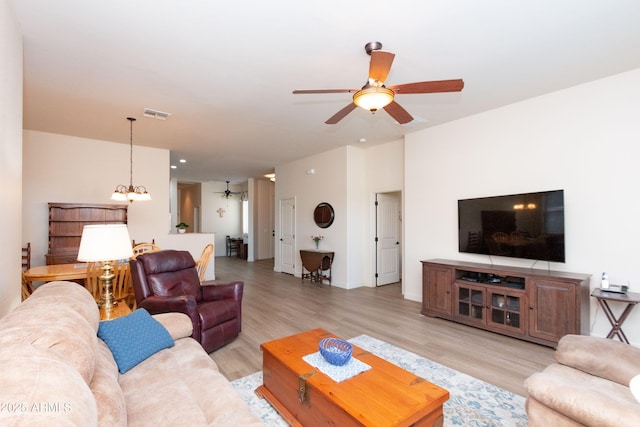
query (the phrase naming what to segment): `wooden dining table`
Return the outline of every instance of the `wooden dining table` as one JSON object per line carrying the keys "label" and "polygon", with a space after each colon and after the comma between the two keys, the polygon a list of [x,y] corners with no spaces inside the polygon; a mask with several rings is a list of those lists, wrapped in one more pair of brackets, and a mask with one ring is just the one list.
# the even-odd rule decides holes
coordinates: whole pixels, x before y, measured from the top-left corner
{"label": "wooden dining table", "polygon": [[[66,264],[48,265],[33,267],[25,272],[25,277],[28,282],[45,282],[61,280],[70,281],[83,279],[87,278],[87,263],[74,263],[72,264]],[[110,320],[124,316],[132,312],[131,310],[123,300],[110,309],[100,308],[100,320]]]}
{"label": "wooden dining table", "polygon": [[86,279],[87,275],[87,263],[74,263],[72,264],[62,264],[38,266],[31,268],[25,272],[25,277],[28,282],[44,282],[60,280],[71,280]]}

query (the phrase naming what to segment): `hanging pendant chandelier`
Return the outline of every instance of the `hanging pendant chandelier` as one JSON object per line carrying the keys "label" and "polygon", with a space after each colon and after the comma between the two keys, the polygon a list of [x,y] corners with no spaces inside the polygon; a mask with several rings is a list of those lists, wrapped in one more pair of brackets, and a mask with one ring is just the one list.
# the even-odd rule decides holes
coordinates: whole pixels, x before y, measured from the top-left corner
{"label": "hanging pendant chandelier", "polygon": [[142,201],[151,200],[151,197],[144,186],[133,186],[133,122],[137,119],[130,117],[126,117],[130,122],[130,183],[128,187],[124,185],[118,185],[111,197],[112,200],[121,201],[127,201],[131,202],[136,201]]}

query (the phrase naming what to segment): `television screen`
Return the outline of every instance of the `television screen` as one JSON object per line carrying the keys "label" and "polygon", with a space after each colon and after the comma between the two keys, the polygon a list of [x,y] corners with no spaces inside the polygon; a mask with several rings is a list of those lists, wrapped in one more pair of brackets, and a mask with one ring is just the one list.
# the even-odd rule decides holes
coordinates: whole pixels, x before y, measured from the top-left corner
{"label": "television screen", "polygon": [[562,190],[458,200],[459,252],[561,262],[565,262],[564,215],[564,197]]}

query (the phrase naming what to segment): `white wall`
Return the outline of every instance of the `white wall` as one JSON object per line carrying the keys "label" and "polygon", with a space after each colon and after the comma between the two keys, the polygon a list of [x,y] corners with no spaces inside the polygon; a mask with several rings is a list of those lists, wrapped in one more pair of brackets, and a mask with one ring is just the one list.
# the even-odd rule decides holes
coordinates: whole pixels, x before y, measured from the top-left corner
{"label": "white wall", "polygon": [[[32,243],[32,266],[44,265],[48,246],[48,202],[113,203],[110,197],[117,184],[129,185],[129,145],[34,131],[24,131],[23,156],[23,210],[22,239]],[[133,180],[135,185],[144,185],[151,195],[152,201],[130,203],[128,211],[129,232],[132,239],[143,243],[166,236],[171,228],[169,213],[169,150],[134,146]]]}
{"label": "white wall", "polygon": [[[296,197],[296,274],[300,276],[301,268],[298,250],[314,248],[314,244],[310,238],[311,234],[320,234],[324,236],[319,248],[336,251],[332,272],[334,285],[347,288],[362,286],[374,286],[374,241],[375,228],[373,219],[375,192],[401,191],[403,178],[403,141],[397,141],[368,148],[353,146],[343,147],[276,167],[276,243],[279,235],[279,223],[278,200]],[[322,230],[313,223],[313,209],[320,202],[328,202],[334,207],[336,218],[332,226]],[[279,254],[276,250],[275,270],[279,271]],[[308,169],[314,169],[314,174],[307,174]]]}
{"label": "white wall", "polygon": [[365,286],[375,286],[375,244],[373,238],[375,234],[375,197],[376,193],[400,192],[403,188],[404,166],[404,141],[400,140],[371,147],[364,150],[364,177],[363,187],[360,191],[366,198],[362,213],[353,212],[365,226],[363,269],[362,273]]}
{"label": "white wall", "polygon": [[[233,237],[240,237],[242,234],[242,215],[240,198],[236,195],[228,199],[221,197],[220,192],[224,192],[227,188],[225,182],[215,181],[202,182],[201,206],[202,226],[201,230],[205,233],[215,233],[215,256],[226,256],[226,235]],[[230,185],[230,190],[235,192],[240,191],[240,186]],[[220,216],[219,209],[224,210],[223,216]]]}
{"label": "white wall", "polygon": [[[639,241],[640,200],[638,190],[640,179],[638,136],[640,132],[640,69],[550,94],[409,135],[405,142],[405,297],[421,301],[421,261],[436,257],[489,263],[486,257],[457,253],[457,199],[556,189],[565,189],[566,263],[551,263],[550,269],[592,274],[591,287],[599,286],[599,276],[604,271],[608,272],[612,283],[630,284],[632,291],[640,292]],[[591,301],[592,335],[605,336],[610,326],[595,301]],[[623,328],[631,341],[640,344],[640,308],[632,312]],[[495,263],[528,267],[532,261],[493,257]],[[535,268],[547,268],[547,263],[538,263]],[[616,304],[614,312],[623,308]]]}
{"label": "white wall", "polygon": [[365,191],[365,154],[363,149],[347,146],[346,153],[347,157],[346,206],[346,247],[347,287],[352,288],[364,285],[364,263],[366,256],[365,247],[369,237],[366,222],[362,220],[366,210],[367,195]]}
{"label": "white wall", "polygon": [[20,287],[21,256],[20,249],[26,241],[22,240],[22,84],[22,37],[8,1],[0,0],[0,76],[0,167],[0,180],[3,190],[3,195],[0,202],[0,223],[5,225],[2,234],[2,244],[0,248],[0,318],[20,303],[21,294]]}
{"label": "white wall", "polygon": [[[295,232],[296,238],[294,251],[296,255],[295,270],[297,276],[301,275],[301,263],[298,250],[315,248],[310,236],[318,233],[325,237],[320,243],[320,249],[335,251],[335,256],[332,268],[333,285],[341,287],[349,287],[347,272],[347,262],[348,258],[347,245],[347,146],[332,150],[282,165],[277,166],[275,171],[277,179],[275,189],[276,218],[275,222],[277,242],[280,235],[279,213],[278,209],[280,200],[292,198],[296,198],[296,228]],[[335,221],[329,228],[321,229],[313,222],[313,210],[320,202],[326,202],[332,205],[335,211]],[[274,270],[279,271],[280,256],[276,249]],[[310,169],[314,170],[313,174],[307,173]]]}

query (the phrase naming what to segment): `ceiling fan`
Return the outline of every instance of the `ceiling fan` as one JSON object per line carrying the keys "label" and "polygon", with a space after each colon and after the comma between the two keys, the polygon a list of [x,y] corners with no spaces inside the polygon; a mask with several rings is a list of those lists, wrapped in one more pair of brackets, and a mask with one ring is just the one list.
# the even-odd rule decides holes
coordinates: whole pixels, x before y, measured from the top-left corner
{"label": "ceiling fan", "polygon": [[358,106],[372,112],[382,108],[400,124],[405,124],[410,122],[414,119],[403,107],[394,100],[395,94],[418,94],[444,92],[458,92],[463,89],[464,83],[462,79],[419,82],[395,85],[387,87],[384,84],[390,70],[395,54],[380,50],[383,45],[379,42],[370,42],[365,45],[365,51],[371,56],[368,81],[361,89],[330,89],[308,90],[294,90],[292,94],[354,93],[352,102],[324,122],[328,124],[336,124]]}
{"label": "ceiling fan", "polygon": [[236,192],[230,191],[229,186],[230,182],[229,181],[225,181],[227,185],[227,187],[225,191],[221,192],[213,192],[216,193],[222,194],[222,197],[228,199],[234,195],[238,194],[242,194],[242,192]]}

